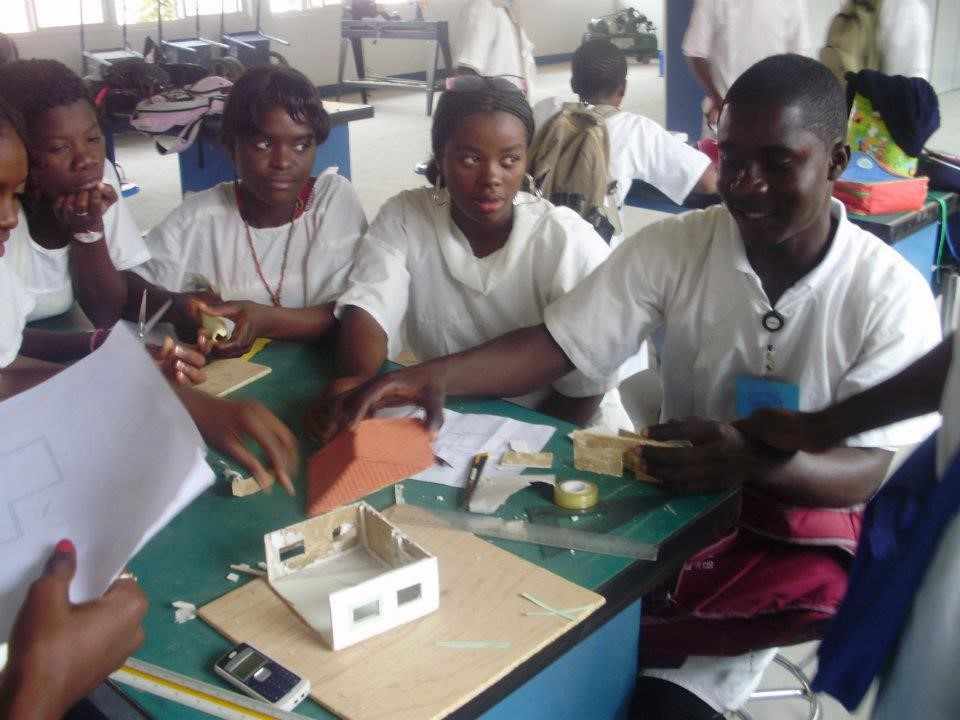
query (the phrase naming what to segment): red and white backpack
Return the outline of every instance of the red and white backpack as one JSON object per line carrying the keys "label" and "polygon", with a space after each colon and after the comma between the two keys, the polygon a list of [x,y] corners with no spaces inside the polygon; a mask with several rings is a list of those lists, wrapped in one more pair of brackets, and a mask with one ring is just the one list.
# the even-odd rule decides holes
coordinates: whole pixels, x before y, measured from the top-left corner
{"label": "red and white backpack", "polygon": [[170,135],[172,131],[177,131],[173,144],[168,146],[157,140],[158,151],[162,154],[182,152],[194,142],[204,119],[212,115],[221,115],[233,83],[225,78],[214,76],[208,76],[187,87],[178,88],[155,95],[139,102],[130,121],[132,126],[143,133],[156,137]]}

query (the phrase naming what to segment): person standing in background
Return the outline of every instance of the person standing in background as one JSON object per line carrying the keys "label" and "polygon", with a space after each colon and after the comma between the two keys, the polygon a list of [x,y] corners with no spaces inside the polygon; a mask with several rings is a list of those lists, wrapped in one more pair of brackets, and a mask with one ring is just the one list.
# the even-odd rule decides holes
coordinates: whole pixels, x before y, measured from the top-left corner
{"label": "person standing in background", "polygon": [[888,75],[903,75],[907,77],[918,77],[929,81],[933,30],[930,13],[926,3],[921,0],[890,0],[879,4],[879,11],[877,40],[881,58],[881,66],[879,70]]}
{"label": "person standing in background", "polygon": [[755,63],[769,56],[784,53],[810,54],[808,23],[808,10],[804,0],[782,0],[778,3],[767,0],[696,0],[684,39],[682,48],[694,75],[706,94],[703,105],[706,124],[710,129],[716,126],[722,101],[728,89],[740,74]]}
{"label": "person standing in background", "polygon": [[455,49],[455,64],[459,73],[468,72],[486,76],[504,76],[523,80],[525,93],[530,97],[536,77],[536,70],[533,52],[534,48],[516,15],[516,3],[512,0],[468,0],[460,16],[460,30]]}

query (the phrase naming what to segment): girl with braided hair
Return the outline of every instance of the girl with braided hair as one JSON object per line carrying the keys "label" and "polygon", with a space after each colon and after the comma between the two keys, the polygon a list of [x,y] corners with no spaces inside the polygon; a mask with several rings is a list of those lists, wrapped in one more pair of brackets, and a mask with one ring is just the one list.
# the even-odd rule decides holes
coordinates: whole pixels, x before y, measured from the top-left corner
{"label": "girl with braided hair", "polygon": [[[384,361],[405,347],[421,361],[470,348],[511,330],[540,323],[547,304],[573,287],[606,259],[609,249],[591,226],[570,209],[557,207],[523,190],[527,177],[527,153],[534,131],[532,111],[523,94],[506,79],[463,75],[440,97],[432,127],[433,156],[428,176],[433,186],[401,192],[386,202],[361,243],[346,290],[335,308],[341,324],[337,350],[337,380],[312,414],[313,429],[322,439],[337,396],[377,373]],[[616,392],[617,377],[599,383],[574,372],[519,399],[523,404],[581,425],[592,420],[613,428],[632,427]],[[510,373],[508,367],[496,367],[490,373]]]}

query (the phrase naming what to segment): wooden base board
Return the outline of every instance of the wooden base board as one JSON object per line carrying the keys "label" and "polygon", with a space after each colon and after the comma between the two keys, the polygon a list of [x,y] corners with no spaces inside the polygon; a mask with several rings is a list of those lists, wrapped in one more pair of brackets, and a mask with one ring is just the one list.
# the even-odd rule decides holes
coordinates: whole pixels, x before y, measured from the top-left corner
{"label": "wooden base board", "polygon": [[[604,604],[603,598],[466,532],[418,525],[411,521],[424,510],[403,504],[390,508],[383,514],[439,560],[440,608],[435,613],[335,653],[259,578],[199,609],[199,616],[234,642],[248,642],[312,682],[311,696],[335,714],[348,720],[430,720],[444,717],[480,693]],[[519,595],[526,592],[557,610],[589,606],[574,622],[552,614],[525,615],[542,610]]]}
{"label": "wooden base board", "polygon": [[270,367],[251,362],[243,358],[214,360],[205,367],[207,377],[206,381],[196,386],[196,389],[216,397],[222,397],[264,377],[272,371]]}

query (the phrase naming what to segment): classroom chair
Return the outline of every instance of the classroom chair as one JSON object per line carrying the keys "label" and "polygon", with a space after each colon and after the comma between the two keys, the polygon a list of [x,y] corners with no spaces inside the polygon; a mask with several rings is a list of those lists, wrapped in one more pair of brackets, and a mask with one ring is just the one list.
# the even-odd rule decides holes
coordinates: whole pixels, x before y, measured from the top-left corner
{"label": "classroom chair", "polygon": [[[774,658],[774,665],[778,666],[789,674],[797,683],[797,687],[780,687],[768,689],[758,689],[751,696],[747,703],[782,700],[804,700],[808,705],[808,720],[819,720],[822,716],[822,708],[819,698],[812,690],[809,679],[804,670],[814,660],[815,654],[811,654],[800,663],[795,664],[779,652]],[[752,716],[745,709],[741,709],[732,714],[741,720],[752,720]]]}

